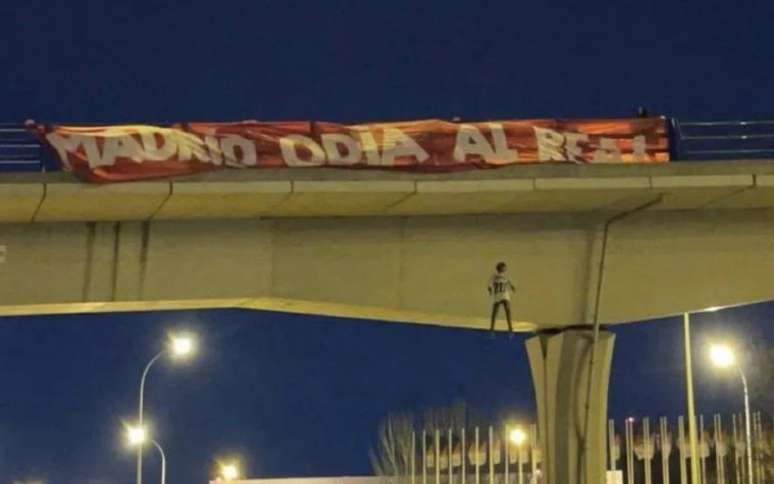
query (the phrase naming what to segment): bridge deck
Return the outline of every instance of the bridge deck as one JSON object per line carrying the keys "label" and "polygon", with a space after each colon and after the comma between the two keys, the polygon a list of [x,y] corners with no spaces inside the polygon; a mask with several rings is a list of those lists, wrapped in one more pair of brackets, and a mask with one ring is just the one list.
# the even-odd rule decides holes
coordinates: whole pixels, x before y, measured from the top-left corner
{"label": "bridge deck", "polygon": [[620,211],[662,194],[664,198],[653,210],[761,208],[774,206],[774,160],[737,160],[654,165],[581,165],[559,164],[520,166],[445,174],[419,174],[364,170],[306,169],[222,171],[165,180],[107,185],[83,184],[66,173],[9,173],[0,175],[0,222],[108,221],[123,220],[280,217],[479,214],[503,213]]}

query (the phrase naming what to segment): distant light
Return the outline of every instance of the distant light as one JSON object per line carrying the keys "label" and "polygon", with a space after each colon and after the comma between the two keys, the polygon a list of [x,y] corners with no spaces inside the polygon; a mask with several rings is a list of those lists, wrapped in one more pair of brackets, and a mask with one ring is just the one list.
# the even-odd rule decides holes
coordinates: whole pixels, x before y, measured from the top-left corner
{"label": "distant light", "polygon": [[137,426],[127,427],[127,439],[130,445],[135,446],[143,444],[147,439],[147,432],[145,428]]}
{"label": "distant light", "polygon": [[626,419],[628,420],[627,421],[632,423],[635,422],[635,417],[630,417]]}
{"label": "distant light", "polygon": [[715,366],[722,368],[726,368],[734,365],[736,361],[735,355],[733,351],[729,346],[721,344],[715,344],[710,347],[710,359]]}
{"label": "distant light", "polygon": [[509,435],[510,441],[514,444],[518,446],[522,445],[527,439],[527,435],[522,429],[518,428],[513,428]]}
{"label": "distant light", "polygon": [[225,464],[221,466],[221,476],[224,480],[229,481],[239,478],[239,471],[238,466],[234,463],[228,463],[230,464]]}
{"label": "distant light", "polygon": [[170,350],[173,357],[186,357],[192,354],[195,349],[194,338],[189,335],[179,335],[170,337]]}

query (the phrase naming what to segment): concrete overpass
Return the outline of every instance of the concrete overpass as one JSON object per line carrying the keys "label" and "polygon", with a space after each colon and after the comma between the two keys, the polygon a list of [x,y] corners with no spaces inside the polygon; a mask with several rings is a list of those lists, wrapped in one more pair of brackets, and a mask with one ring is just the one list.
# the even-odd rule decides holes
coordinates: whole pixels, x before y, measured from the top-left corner
{"label": "concrete overpass", "polygon": [[[0,247],[5,246],[5,260],[0,267],[0,313],[11,314],[98,309],[242,306],[469,327],[485,327],[488,301],[483,287],[495,261],[508,260],[519,289],[515,310],[523,329],[591,323],[596,313],[604,324],[637,320],[703,307],[774,298],[774,286],[767,284],[774,265],[774,162],[732,161],[647,166],[539,165],[439,175],[313,169],[221,172],[162,181],[98,186],[78,182],[64,173],[0,175]],[[610,225],[603,271],[599,271],[604,226],[609,218],[652,202],[649,207]]]}
{"label": "concrete overpass", "polygon": [[[477,328],[488,327],[486,281],[496,261],[507,260],[518,288],[514,310],[522,330],[571,329],[543,332],[527,343],[536,390],[549,483],[595,482],[603,471],[607,385],[613,345],[613,334],[603,330],[594,346],[586,325],[632,321],[711,306],[774,299],[774,285],[769,283],[774,266],[774,161],[734,161],[657,165],[538,165],[438,175],[310,169],[220,172],[162,181],[99,186],[80,183],[63,173],[0,175],[0,314],[10,314],[218,307],[243,307]],[[593,352],[597,365],[588,364]]]}

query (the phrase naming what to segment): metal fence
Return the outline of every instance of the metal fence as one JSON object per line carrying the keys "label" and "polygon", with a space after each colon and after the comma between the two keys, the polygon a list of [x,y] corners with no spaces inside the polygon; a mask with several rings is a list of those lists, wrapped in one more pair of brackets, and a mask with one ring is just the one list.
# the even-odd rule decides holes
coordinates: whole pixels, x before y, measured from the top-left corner
{"label": "metal fence", "polygon": [[[477,427],[465,429],[444,429],[426,430],[412,434],[410,457],[405,474],[400,480],[408,484],[540,484],[542,458],[539,439],[535,425],[530,425],[527,439],[519,446],[510,441],[509,433],[513,428]],[[630,484],[690,484],[690,453],[687,434],[687,422],[680,416],[675,422],[663,417],[656,419],[628,419],[618,425],[611,419],[608,425],[608,482]],[[744,422],[742,415],[733,415],[725,418],[714,414],[711,419],[698,416],[698,455],[701,484],[748,484]],[[753,483],[758,484],[774,483],[771,467],[771,447],[774,443],[774,429],[760,412],[753,415],[752,433],[754,465],[753,470]]]}
{"label": "metal fence", "polygon": [[[670,156],[673,161],[699,161],[731,159],[757,159],[774,158],[774,120],[746,121],[719,121],[705,122],[683,121],[669,117],[670,139]],[[17,171],[54,171],[59,169],[55,161],[41,146],[37,138],[20,123],[14,124],[0,124],[0,172]]]}
{"label": "metal fence", "polygon": [[672,156],[676,161],[695,161],[706,160],[774,158],[774,121],[743,121],[685,122],[672,118],[670,122],[672,132],[670,137]]}
{"label": "metal fence", "polygon": [[41,145],[35,136],[31,133],[21,124],[0,124],[0,170],[5,172],[20,171],[34,172],[43,170],[42,153]]}

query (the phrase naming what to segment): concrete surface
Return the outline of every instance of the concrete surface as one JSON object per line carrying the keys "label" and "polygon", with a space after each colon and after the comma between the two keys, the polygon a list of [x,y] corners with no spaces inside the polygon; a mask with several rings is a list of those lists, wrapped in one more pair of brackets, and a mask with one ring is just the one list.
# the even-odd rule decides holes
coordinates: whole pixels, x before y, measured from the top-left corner
{"label": "concrete surface", "polygon": [[[0,264],[0,314],[230,306],[481,328],[488,327],[486,281],[497,261],[507,260],[518,289],[514,307],[520,330],[593,322],[596,314],[605,323],[632,321],[706,307],[774,299],[774,288],[768,282],[774,266],[774,164],[759,161],[655,166],[599,166],[547,165],[435,175],[334,170],[230,171],[164,181],[101,186],[81,184],[63,173],[0,176],[1,211],[0,245],[6,245],[6,260]],[[602,257],[603,225],[611,216],[649,202],[654,205],[611,225]]]}

